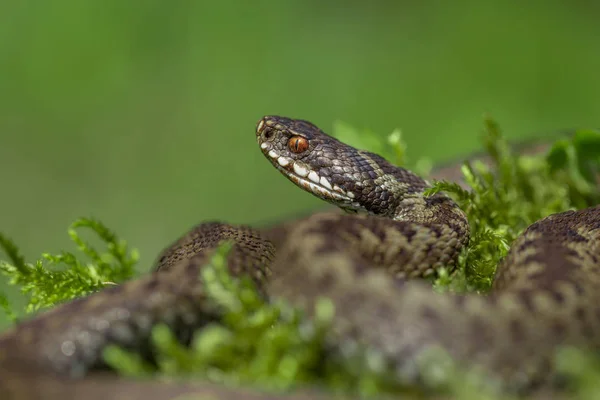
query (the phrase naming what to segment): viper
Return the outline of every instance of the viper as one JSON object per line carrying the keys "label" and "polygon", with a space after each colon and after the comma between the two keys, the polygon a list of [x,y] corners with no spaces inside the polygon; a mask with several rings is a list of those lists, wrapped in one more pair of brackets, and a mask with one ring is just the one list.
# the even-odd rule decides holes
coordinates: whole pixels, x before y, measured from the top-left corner
{"label": "viper", "polygon": [[[275,395],[205,384],[170,384],[131,381],[93,372],[103,366],[102,351],[110,343],[147,354],[150,332],[155,323],[167,323],[183,342],[196,330],[221,317],[209,300],[198,274],[222,241],[234,243],[226,261],[231,275],[250,277],[267,299],[282,298],[311,313],[319,298],[328,298],[335,307],[329,342],[334,348],[350,341],[377,350],[401,382],[419,382],[418,359],[427,348],[442,348],[460,365],[477,368],[501,382],[502,387],[519,390],[554,380],[555,368],[552,356],[559,346],[571,345],[596,351],[600,345],[600,207],[553,214],[532,224],[514,241],[507,256],[499,263],[491,292],[485,296],[439,294],[432,291],[431,284],[422,279],[436,274],[440,267],[452,269],[469,240],[470,230],[466,215],[452,198],[442,192],[425,195],[430,183],[409,170],[393,165],[377,154],[360,150],[336,140],[308,121],[268,115],[258,122],[255,132],[260,151],[279,172],[302,189],[340,208],[344,213],[322,212],[267,228],[254,228],[213,221],[202,223],[166,248],[159,256],[153,273],[59,306],[4,333],[0,339],[0,391],[15,399],[44,398],[164,398],[182,393],[206,394],[221,399],[258,399],[279,398]],[[316,398],[317,394],[297,393],[288,398]]]}

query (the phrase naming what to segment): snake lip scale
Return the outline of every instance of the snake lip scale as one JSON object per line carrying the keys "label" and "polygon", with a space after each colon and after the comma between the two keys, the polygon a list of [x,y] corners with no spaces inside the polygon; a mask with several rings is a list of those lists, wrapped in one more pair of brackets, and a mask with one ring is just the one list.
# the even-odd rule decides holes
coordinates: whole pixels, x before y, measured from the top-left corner
{"label": "snake lip scale", "polygon": [[[486,296],[437,294],[420,278],[432,275],[441,267],[453,268],[471,236],[466,215],[447,194],[423,195],[429,183],[409,170],[391,164],[377,154],[356,149],[333,138],[308,121],[268,115],[257,122],[255,136],[262,153],[277,170],[302,189],[341,208],[346,214],[320,213],[263,229],[205,221],[192,229],[159,253],[153,273],[59,306],[0,335],[0,391],[7,399],[120,398],[143,397],[147,400],[156,400],[184,393],[198,393],[222,399],[264,400],[277,398],[272,395],[205,384],[194,386],[161,383],[139,384],[98,373],[102,350],[112,343],[139,352],[142,356],[152,358],[149,341],[153,324],[166,323],[183,342],[188,342],[193,331],[220,317],[196,277],[223,240],[234,241],[226,265],[233,276],[249,276],[267,298],[283,298],[312,314],[319,297],[328,297],[336,307],[327,345],[342,352],[347,344],[363,344],[378,351],[401,383],[422,384],[418,365],[424,352],[431,348],[442,348],[461,366],[478,368],[498,381],[508,391],[531,391],[556,380],[552,355],[558,346],[570,345],[597,351],[600,343],[600,206],[550,215],[532,224],[516,239],[504,260],[499,264],[491,293]],[[289,400],[318,398],[296,392]]]}

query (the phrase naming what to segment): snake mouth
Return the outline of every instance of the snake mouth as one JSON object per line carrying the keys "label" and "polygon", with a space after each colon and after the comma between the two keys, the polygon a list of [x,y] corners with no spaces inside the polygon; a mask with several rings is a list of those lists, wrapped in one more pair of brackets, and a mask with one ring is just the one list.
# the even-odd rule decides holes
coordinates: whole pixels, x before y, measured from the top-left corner
{"label": "snake mouth", "polygon": [[345,190],[338,186],[333,184],[325,177],[320,175],[309,167],[306,163],[283,156],[271,148],[268,143],[261,143],[260,147],[264,154],[279,171],[298,186],[322,199],[339,205],[341,204],[353,208],[359,208],[359,204],[354,201],[354,194]]}

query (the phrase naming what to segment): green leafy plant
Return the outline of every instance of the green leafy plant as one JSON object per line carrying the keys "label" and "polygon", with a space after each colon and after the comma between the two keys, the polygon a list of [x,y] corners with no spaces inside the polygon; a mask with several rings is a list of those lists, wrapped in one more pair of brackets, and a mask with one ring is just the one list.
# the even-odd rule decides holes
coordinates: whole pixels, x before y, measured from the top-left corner
{"label": "green leafy plant", "polygon": [[[498,125],[488,117],[485,121],[484,146],[491,161],[491,166],[480,162],[465,162],[462,168],[465,181],[473,189],[468,191],[456,183],[444,181],[436,182],[427,194],[444,191],[453,195],[463,210],[467,213],[471,229],[471,241],[464,251],[459,261],[457,280],[461,285],[454,285],[453,289],[485,291],[490,288],[497,264],[507,253],[512,242],[525,228],[537,220],[551,214],[577,208],[577,202],[583,198],[584,192],[571,186],[567,174],[559,177],[557,168],[543,155],[528,156],[515,154],[501,134]],[[440,288],[450,283],[443,272],[437,283]],[[589,184],[584,188],[590,193]],[[589,197],[587,205],[593,204]],[[596,134],[600,141],[600,135]]]}
{"label": "green leafy plant", "polygon": [[[84,261],[71,252],[64,251],[58,254],[43,253],[41,258],[32,263],[27,263],[13,242],[0,233],[0,244],[11,262],[0,261],[0,272],[8,278],[9,284],[19,286],[22,293],[28,297],[25,313],[32,313],[44,308],[52,307],[56,304],[100,290],[107,285],[114,285],[130,278],[133,274],[135,265],[139,257],[137,250],[128,251],[127,242],[119,240],[117,236],[101,223],[92,219],[81,218],[72,223],[68,230],[70,238],[89,261]],[[78,232],[80,228],[91,229],[106,244],[107,250],[101,253],[81,238]],[[11,320],[16,320],[18,313],[11,308],[5,294],[0,294],[0,304]]]}

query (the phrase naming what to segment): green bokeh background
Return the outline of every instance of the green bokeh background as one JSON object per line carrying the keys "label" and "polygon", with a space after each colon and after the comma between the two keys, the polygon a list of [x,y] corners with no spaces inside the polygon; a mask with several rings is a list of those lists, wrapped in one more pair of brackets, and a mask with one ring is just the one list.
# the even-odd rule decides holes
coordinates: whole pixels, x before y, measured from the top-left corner
{"label": "green bokeh background", "polygon": [[253,128],[263,114],[280,114],[308,119],[329,130],[336,119],[383,134],[401,127],[412,159],[424,156],[441,161],[478,148],[483,112],[490,112],[512,139],[566,128],[599,126],[600,94],[600,4],[589,1],[357,1],[276,0],[264,1],[54,0],[50,1],[0,1],[0,231],[12,237],[30,260],[42,253],[72,248],[65,229],[77,216],[96,216],[142,252],[140,269],[147,270],[159,250],[195,223],[209,219],[256,224],[320,206],[319,201],[297,189],[268,165],[256,146]]}

